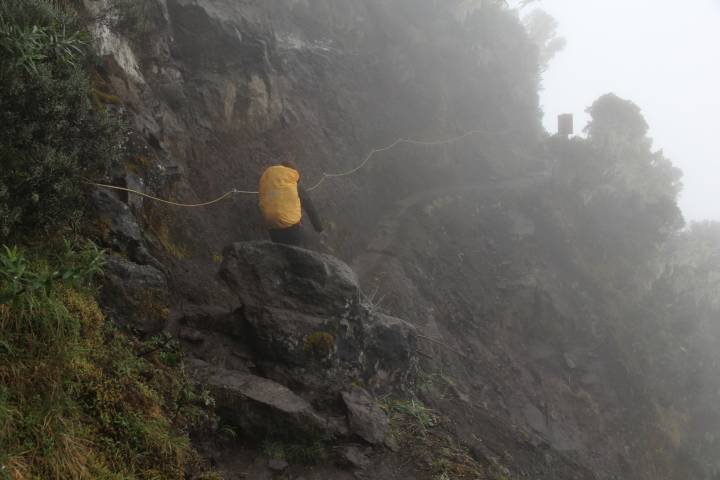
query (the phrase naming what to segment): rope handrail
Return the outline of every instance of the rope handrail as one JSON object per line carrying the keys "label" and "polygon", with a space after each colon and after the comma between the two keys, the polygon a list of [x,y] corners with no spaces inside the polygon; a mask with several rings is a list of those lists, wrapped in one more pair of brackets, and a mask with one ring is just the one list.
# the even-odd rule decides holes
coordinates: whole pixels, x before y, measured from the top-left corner
{"label": "rope handrail", "polygon": [[[353,168],[344,172],[336,173],[329,173],[323,172],[319,181],[306,190],[312,191],[320,187],[328,178],[339,178],[355,174],[363,168],[376,154],[391,150],[401,144],[428,146],[433,146],[450,144],[472,135],[482,134],[491,135],[505,135],[511,132],[508,130],[501,132],[493,132],[485,130],[478,129],[468,131],[460,135],[443,140],[433,141],[426,141],[403,138],[399,138],[390,144],[384,147],[376,148],[370,151],[360,164]],[[174,206],[188,208],[192,208],[209,206],[220,202],[225,199],[233,195],[257,195],[259,191],[233,189],[214,199],[209,201],[197,203],[184,203],[172,201],[151,195],[134,189],[94,182],[86,181],[86,183],[97,187],[132,193],[151,200]]]}

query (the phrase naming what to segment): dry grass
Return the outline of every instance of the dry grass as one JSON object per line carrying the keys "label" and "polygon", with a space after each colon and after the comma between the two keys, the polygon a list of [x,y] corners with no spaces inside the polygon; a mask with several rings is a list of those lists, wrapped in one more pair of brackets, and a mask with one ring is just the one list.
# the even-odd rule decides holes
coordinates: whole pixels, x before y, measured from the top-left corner
{"label": "dry grass", "polygon": [[399,444],[404,455],[409,456],[414,462],[423,467],[435,478],[439,479],[468,480],[491,479],[498,478],[489,475],[485,468],[472,457],[464,446],[458,443],[452,434],[447,430],[444,419],[417,399],[401,399],[385,398],[381,406],[388,416],[390,420],[391,433]]}

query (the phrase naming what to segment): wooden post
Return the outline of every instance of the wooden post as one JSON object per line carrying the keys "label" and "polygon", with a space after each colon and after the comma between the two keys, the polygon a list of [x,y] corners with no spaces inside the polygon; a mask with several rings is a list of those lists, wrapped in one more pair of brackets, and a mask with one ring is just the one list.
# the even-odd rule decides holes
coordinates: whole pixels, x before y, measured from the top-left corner
{"label": "wooden post", "polygon": [[566,114],[562,114],[558,116],[558,135],[567,138],[574,133],[574,121],[573,114],[568,113]]}

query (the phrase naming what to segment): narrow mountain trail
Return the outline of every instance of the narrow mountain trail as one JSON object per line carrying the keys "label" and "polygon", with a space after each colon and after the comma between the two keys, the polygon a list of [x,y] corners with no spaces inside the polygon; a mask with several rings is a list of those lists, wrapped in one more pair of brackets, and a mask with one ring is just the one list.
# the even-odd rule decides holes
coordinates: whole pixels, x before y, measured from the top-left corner
{"label": "narrow mountain trail", "polygon": [[370,277],[385,256],[396,256],[398,250],[402,248],[401,240],[402,232],[400,228],[404,219],[411,209],[429,204],[439,198],[449,195],[455,195],[469,192],[489,194],[496,194],[500,199],[500,194],[507,195],[514,195],[541,186],[547,182],[549,177],[546,173],[537,175],[517,178],[512,178],[479,184],[472,184],[438,188],[420,192],[396,202],[395,206],[377,223],[376,234],[368,243],[366,249],[355,257],[350,263],[361,281]]}

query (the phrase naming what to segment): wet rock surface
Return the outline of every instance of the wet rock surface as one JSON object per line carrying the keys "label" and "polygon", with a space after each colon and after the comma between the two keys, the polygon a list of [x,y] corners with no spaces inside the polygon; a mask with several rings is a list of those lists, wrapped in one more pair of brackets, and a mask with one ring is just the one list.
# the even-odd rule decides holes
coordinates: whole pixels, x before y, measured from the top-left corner
{"label": "wet rock surface", "polygon": [[104,269],[104,274],[101,298],[107,315],[121,326],[137,330],[142,333],[151,333],[160,331],[164,328],[170,315],[168,286],[165,275],[155,267],[148,265],[140,265],[118,256],[112,256],[107,259]]}
{"label": "wet rock surface", "polygon": [[409,323],[370,310],[360,302],[358,284],[353,272],[346,264],[331,256],[299,248],[265,242],[248,242],[227,247],[219,275],[236,291],[242,307],[238,312],[242,319],[234,329],[244,331],[246,341],[260,362],[275,373],[275,378],[291,377],[309,389],[325,390],[331,395],[352,381],[359,381],[375,388],[390,387],[399,388],[412,382],[416,359],[416,344],[415,329]]}
{"label": "wet rock surface", "polygon": [[201,377],[211,390],[217,403],[218,413],[227,421],[240,428],[244,436],[262,439],[279,432],[289,435],[304,436],[314,429],[323,430],[327,424],[313,409],[310,404],[287,388],[275,382],[250,374],[218,368],[210,368],[205,371],[206,378]]}
{"label": "wet rock surface", "polygon": [[227,284],[234,289],[243,305],[268,307],[324,317],[341,318],[357,312],[359,304],[359,289],[356,275],[347,264],[333,257],[316,252],[268,242],[247,242],[234,244],[224,249],[220,275]]}
{"label": "wet rock surface", "polygon": [[356,387],[348,392],[342,392],[342,398],[347,408],[350,431],[369,443],[375,445],[384,443],[388,430],[388,419],[386,415],[378,406],[368,392],[361,388]]}
{"label": "wet rock surface", "polygon": [[359,445],[348,445],[340,448],[338,452],[338,462],[340,465],[356,469],[362,469],[368,466],[371,461],[367,456]]}
{"label": "wet rock surface", "polygon": [[[237,294],[242,306],[231,311],[216,307],[188,306],[177,322],[178,336],[191,356],[189,363],[197,379],[208,386],[216,400],[217,412],[224,422],[238,426],[244,436],[259,441],[275,438],[311,438],[317,434],[340,441],[362,440],[371,445],[382,445],[388,431],[388,420],[373,392],[389,392],[412,386],[415,380],[417,362],[415,329],[405,321],[372,311],[359,301],[357,280],[351,269],[336,258],[307,250],[264,242],[237,243],[227,249],[219,274]],[[352,454],[353,464],[364,464],[364,456]],[[364,384],[368,390],[353,385]]]}

